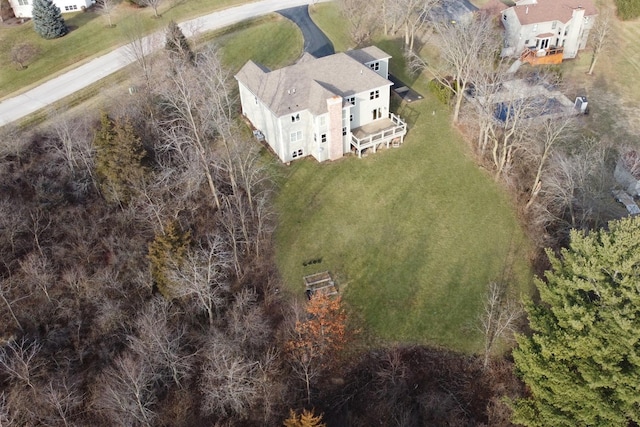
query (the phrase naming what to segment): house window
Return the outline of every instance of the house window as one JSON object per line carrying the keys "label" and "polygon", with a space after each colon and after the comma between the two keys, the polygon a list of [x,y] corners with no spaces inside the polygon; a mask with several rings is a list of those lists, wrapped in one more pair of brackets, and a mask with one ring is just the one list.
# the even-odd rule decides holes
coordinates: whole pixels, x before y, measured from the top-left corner
{"label": "house window", "polygon": [[29,4],[28,1],[29,0],[18,0],[18,4],[21,6],[27,6]]}
{"label": "house window", "polygon": [[375,62],[370,64],[369,65],[369,66],[372,70],[377,71],[379,70],[379,62]]}
{"label": "house window", "polygon": [[507,20],[507,15],[505,14],[503,14],[503,20],[507,21],[505,20]]}
{"label": "house window", "polygon": [[296,122],[300,121],[300,117],[299,113],[291,116],[291,120],[292,122]]}
{"label": "house window", "polygon": [[301,149],[297,149],[299,150],[294,150],[292,153],[292,158],[296,158],[304,156],[303,155],[303,150]]}
{"label": "house window", "polygon": [[354,106],[356,105],[356,97],[355,96],[347,98],[347,102]]}
{"label": "house window", "polygon": [[68,6],[65,6],[65,11],[68,11],[77,10],[77,5],[72,5]]}
{"label": "house window", "polygon": [[552,29],[556,29],[557,25],[557,21],[553,21],[552,24]]}
{"label": "house window", "polygon": [[325,116],[321,116],[320,119],[320,126],[325,126],[326,124],[326,118]]}
{"label": "house window", "polygon": [[254,98],[255,105],[258,105],[258,99],[259,98],[255,97]]}
{"label": "house window", "polygon": [[350,117],[350,122],[353,122],[353,114],[351,114]]}
{"label": "house window", "polygon": [[297,142],[302,140],[302,131],[295,131],[290,134],[290,142],[293,143]]}
{"label": "house window", "polygon": [[342,130],[342,135],[345,136],[347,135],[347,127],[343,127]]}
{"label": "house window", "polygon": [[379,98],[379,90],[375,90],[370,92],[370,100],[372,100],[378,98]]}
{"label": "house window", "polygon": [[530,40],[526,39],[528,40],[525,40],[525,46],[529,46],[529,44]]}
{"label": "house window", "polygon": [[321,143],[326,143],[327,139],[327,134],[321,134]]}

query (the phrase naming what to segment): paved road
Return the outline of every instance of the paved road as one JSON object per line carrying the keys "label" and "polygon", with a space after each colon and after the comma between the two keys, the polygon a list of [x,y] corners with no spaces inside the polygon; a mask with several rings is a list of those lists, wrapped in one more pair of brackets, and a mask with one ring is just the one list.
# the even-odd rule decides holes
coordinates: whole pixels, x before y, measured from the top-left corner
{"label": "paved road", "polygon": [[335,52],[333,45],[326,35],[323,33],[311,19],[308,12],[308,5],[296,7],[276,11],[293,22],[300,28],[304,38],[304,51],[318,58],[334,54]]}
{"label": "paved road", "polygon": [[[107,54],[97,58],[20,95],[7,99],[0,103],[0,126],[16,121],[81,89],[86,87],[132,63],[134,59],[127,53],[129,47],[123,46]],[[215,12],[180,24],[186,36],[190,37],[194,34],[220,29],[248,19],[256,17],[287,8],[332,0],[262,0],[256,2]],[[143,39],[142,44],[148,53],[162,46],[164,37],[163,31],[154,34]]]}

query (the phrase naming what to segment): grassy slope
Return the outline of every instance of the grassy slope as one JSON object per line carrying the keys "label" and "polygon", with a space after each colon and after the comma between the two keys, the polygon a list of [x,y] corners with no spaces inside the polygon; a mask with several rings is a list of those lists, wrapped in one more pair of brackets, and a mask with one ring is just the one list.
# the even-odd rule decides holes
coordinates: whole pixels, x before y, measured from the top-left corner
{"label": "grassy slope", "polygon": [[[179,21],[245,2],[241,0],[189,0],[171,5],[168,0],[160,7],[161,19],[152,19],[152,10],[134,9],[124,0],[112,15],[115,28],[106,28],[107,20],[92,10],[71,14],[64,14],[63,16],[71,30],[69,34],[61,38],[53,40],[44,40],[35,33],[31,21],[20,26],[0,28],[0,99],[23,88],[31,86],[79,62],[105,52],[114,47],[125,43],[127,39],[121,29],[128,25],[143,25],[147,32],[165,27],[170,20]],[[25,70],[17,70],[10,60],[10,50],[18,42],[28,42],[38,47],[40,52]]]}
{"label": "grassy slope", "polygon": [[[277,234],[278,262],[289,289],[301,295],[303,275],[326,269],[337,275],[348,302],[360,312],[373,333],[384,339],[434,343],[469,352],[479,350],[481,338],[476,328],[482,295],[488,282],[501,279],[510,270],[521,289],[528,289],[527,245],[507,200],[501,190],[465,156],[465,145],[450,127],[448,112],[428,94],[425,100],[404,106],[399,113],[410,122],[410,133],[403,148],[380,152],[363,159],[347,158],[338,162],[321,165],[310,159],[293,163],[280,191],[278,205],[281,215]],[[321,5],[312,16],[322,26],[324,8],[334,28],[340,28],[331,5]],[[347,46],[348,42],[336,39],[330,29],[324,28],[337,46]],[[388,41],[380,44],[397,56],[398,47]],[[322,257],[322,263],[304,267],[303,262]],[[415,87],[427,95],[424,81],[418,80]]]}

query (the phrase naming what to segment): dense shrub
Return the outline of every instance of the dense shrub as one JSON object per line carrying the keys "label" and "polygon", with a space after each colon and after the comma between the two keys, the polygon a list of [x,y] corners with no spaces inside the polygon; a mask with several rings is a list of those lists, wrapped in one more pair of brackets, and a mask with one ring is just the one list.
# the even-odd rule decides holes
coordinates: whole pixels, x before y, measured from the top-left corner
{"label": "dense shrub", "polygon": [[435,79],[434,79],[429,82],[428,86],[430,91],[436,96],[438,100],[444,104],[448,104],[453,96],[453,91],[447,86]]}
{"label": "dense shrub", "polygon": [[630,20],[636,18],[640,15],[640,0],[614,0],[617,8],[617,15],[623,20]]}

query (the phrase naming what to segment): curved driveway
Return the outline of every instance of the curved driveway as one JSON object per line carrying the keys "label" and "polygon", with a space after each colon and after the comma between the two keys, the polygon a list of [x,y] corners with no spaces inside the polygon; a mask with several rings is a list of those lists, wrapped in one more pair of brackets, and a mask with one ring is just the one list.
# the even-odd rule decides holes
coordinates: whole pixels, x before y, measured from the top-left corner
{"label": "curved driveway", "polygon": [[[127,53],[129,45],[125,45],[44,83],[20,95],[7,99],[0,103],[0,126],[16,121],[73,93],[92,84],[132,63],[134,59]],[[180,26],[187,37],[200,33],[220,29],[248,19],[274,12],[278,10],[330,0],[262,0],[255,2],[219,11],[181,23]],[[142,44],[147,54],[163,45],[163,30],[143,38]]]}
{"label": "curved driveway", "polygon": [[308,5],[295,7],[277,11],[277,12],[295,23],[300,29],[304,38],[304,51],[309,53],[317,58],[327,56],[335,53],[333,45],[329,39],[311,19],[308,12]]}

